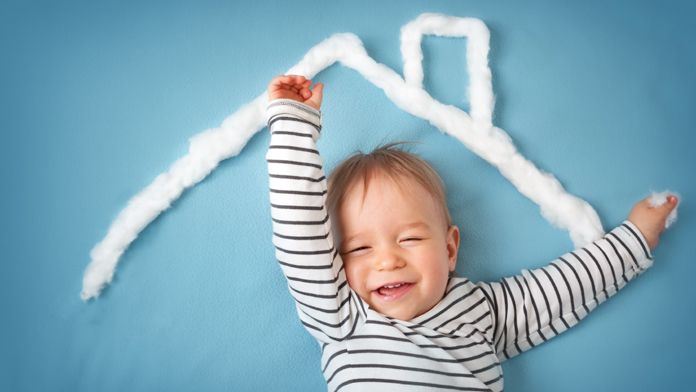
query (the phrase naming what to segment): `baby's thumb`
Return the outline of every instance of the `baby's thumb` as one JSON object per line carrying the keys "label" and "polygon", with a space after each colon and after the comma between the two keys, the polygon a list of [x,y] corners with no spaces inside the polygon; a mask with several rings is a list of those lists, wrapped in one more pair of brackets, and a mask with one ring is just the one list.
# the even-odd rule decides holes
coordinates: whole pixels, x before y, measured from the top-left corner
{"label": "baby's thumb", "polygon": [[318,109],[321,105],[323,98],[323,92],[324,84],[322,83],[316,83],[312,89],[312,95],[310,99],[311,101],[315,103]]}
{"label": "baby's thumb", "polygon": [[677,217],[677,213],[676,208],[679,202],[678,198],[671,194],[661,203],[654,203],[657,201],[655,196],[660,196],[659,194],[653,196],[650,201],[651,206],[660,214],[660,218],[665,220],[665,229],[673,224]]}
{"label": "baby's thumb", "polygon": [[672,195],[672,196],[667,197],[667,199],[665,203],[660,206],[656,207],[655,209],[659,211],[666,216],[677,206],[678,202],[678,201],[677,197]]}

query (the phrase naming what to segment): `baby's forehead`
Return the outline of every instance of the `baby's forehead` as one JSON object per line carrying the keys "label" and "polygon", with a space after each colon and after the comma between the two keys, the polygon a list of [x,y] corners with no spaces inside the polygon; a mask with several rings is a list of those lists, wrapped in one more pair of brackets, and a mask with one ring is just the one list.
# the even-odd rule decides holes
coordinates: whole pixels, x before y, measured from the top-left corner
{"label": "baby's forehead", "polygon": [[[384,173],[377,173],[368,177],[357,178],[347,189],[347,193],[343,197],[339,208],[348,204],[358,206],[361,210],[365,205],[368,194],[379,195],[370,199],[374,207],[375,203],[386,208],[391,206],[395,201],[387,197],[382,197],[386,189],[392,189],[397,193],[399,197],[411,204],[416,208],[420,210],[429,208],[433,208],[437,211],[436,215],[440,227],[440,220],[445,228],[450,226],[448,219],[449,215],[445,202],[439,198],[417,180],[407,175],[391,175]],[[393,214],[405,214],[409,212],[396,209]]]}
{"label": "baby's forehead", "polygon": [[[372,175],[357,177],[348,188],[348,192],[344,195],[344,200],[360,198],[364,202],[368,193],[372,191],[380,191],[389,188],[395,189],[404,199],[411,200],[418,200],[427,197],[435,200],[436,198],[429,190],[415,179],[405,174],[395,174],[376,171]],[[383,201],[388,203],[388,199]]]}

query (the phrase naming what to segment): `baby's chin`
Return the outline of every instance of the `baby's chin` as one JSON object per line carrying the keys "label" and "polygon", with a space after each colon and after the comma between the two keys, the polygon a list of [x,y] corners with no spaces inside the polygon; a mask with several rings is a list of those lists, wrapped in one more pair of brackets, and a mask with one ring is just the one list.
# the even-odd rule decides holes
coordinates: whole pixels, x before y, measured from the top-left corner
{"label": "baby's chin", "polygon": [[382,304],[375,303],[369,299],[362,296],[360,296],[364,302],[368,304],[371,309],[390,318],[399,320],[404,321],[409,321],[425,313],[430,309],[418,311],[418,309],[409,308],[406,306],[385,306]]}
{"label": "baby's chin", "polygon": [[396,319],[402,321],[409,321],[419,316],[426,312],[421,312],[419,313],[414,310],[410,309],[381,309],[371,306],[375,310],[380,313],[393,319]]}

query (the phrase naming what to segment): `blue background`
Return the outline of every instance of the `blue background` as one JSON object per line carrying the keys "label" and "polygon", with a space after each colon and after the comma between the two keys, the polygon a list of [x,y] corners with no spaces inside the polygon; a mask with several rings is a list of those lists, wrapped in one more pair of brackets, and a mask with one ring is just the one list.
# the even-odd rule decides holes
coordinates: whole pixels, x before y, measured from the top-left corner
{"label": "blue background", "polygon": [[[696,285],[690,284],[696,270],[692,249],[696,231],[693,203],[696,198],[695,126],[689,112],[695,108],[696,74],[696,6],[680,2],[592,1],[430,1],[426,2],[380,1],[324,2],[182,2],[2,1],[0,12],[0,391],[133,391],[250,390],[318,391],[326,389],[319,367],[320,349],[301,325],[274,256],[264,154],[270,138],[265,130],[254,136],[240,155],[222,163],[209,177],[186,193],[142,232],[122,258],[111,286],[95,301],[84,304],[78,296],[90,251],[128,200],[188,151],[188,138],[213,126],[264,91],[269,79],[297,63],[310,48],[337,31],[358,34],[372,57],[401,73],[399,28],[425,11],[481,18],[492,31],[490,61],[497,100],[493,123],[507,131],[523,155],[556,176],[570,192],[594,205],[607,231],[623,221],[632,205],[654,190],[672,189],[683,194],[679,222],[661,237],[653,267],[572,330],[504,364],[506,391],[648,391],[687,388],[692,384]],[[404,113],[356,72],[336,64],[314,78],[325,83],[325,134],[319,144],[329,170],[354,149],[368,150],[381,141],[414,140],[425,142],[415,149],[434,164],[450,190],[450,210],[464,237],[457,270],[461,277],[489,281],[542,265],[573,248],[567,233],[552,228],[540,215],[537,206],[520,194],[493,167],[422,120]],[[466,109],[465,39],[425,38],[425,87],[436,99]]]}

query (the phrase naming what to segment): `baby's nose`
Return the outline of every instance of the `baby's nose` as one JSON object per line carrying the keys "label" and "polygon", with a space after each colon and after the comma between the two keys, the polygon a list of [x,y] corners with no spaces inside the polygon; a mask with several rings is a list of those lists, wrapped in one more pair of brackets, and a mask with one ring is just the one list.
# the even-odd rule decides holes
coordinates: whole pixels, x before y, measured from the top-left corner
{"label": "baby's nose", "polygon": [[405,264],[405,262],[398,254],[389,252],[384,252],[377,260],[375,263],[374,268],[379,271],[384,270],[392,270],[402,268]]}

